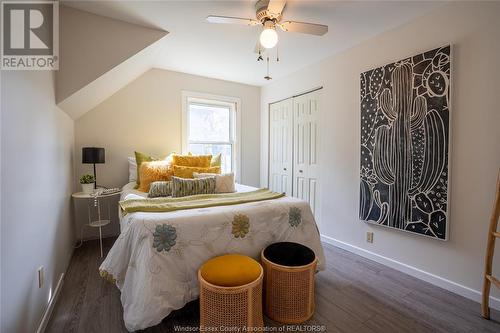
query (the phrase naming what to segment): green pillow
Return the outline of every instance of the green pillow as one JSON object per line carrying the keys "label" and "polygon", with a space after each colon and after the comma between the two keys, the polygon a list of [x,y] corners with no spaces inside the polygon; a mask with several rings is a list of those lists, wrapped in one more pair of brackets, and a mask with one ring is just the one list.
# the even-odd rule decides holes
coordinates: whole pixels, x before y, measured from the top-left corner
{"label": "green pillow", "polygon": [[140,167],[143,162],[149,162],[153,161],[158,160],[158,159],[139,152],[135,151],[135,155],[137,167],[137,178],[136,183],[137,183],[135,187],[136,189],[139,187],[140,183]]}
{"label": "green pillow", "polygon": [[221,153],[218,154],[213,156],[211,160],[211,167],[221,167]]}

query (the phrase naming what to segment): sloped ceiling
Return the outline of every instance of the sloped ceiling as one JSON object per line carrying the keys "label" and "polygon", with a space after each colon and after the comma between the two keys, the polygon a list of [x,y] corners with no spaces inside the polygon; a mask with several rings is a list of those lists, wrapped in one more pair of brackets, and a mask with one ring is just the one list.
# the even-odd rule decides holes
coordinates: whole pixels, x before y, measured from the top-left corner
{"label": "sloped ceiling", "polygon": [[166,31],[151,28],[89,13],[61,5],[60,12],[60,66],[56,74],[56,101],[60,107],[74,118],[78,118],[82,114],[92,108],[144,72],[150,68],[154,58],[155,52],[159,50],[160,45],[154,44],[167,35]]}

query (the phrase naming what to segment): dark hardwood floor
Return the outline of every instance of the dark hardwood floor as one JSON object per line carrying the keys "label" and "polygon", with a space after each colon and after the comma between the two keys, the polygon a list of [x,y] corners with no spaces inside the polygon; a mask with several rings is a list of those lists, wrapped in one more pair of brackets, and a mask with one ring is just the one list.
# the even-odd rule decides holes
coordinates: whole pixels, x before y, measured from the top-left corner
{"label": "dark hardwood floor", "polygon": [[[492,310],[492,320],[486,320],[481,317],[479,304],[387,267],[332,246],[324,244],[327,261],[327,269],[316,275],[316,311],[314,316],[307,324],[323,326],[325,332],[352,332],[356,333],[371,332],[493,332],[500,333],[500,313]],[[75,251],[60,295],[47,328],[45,332],[79,332],[83,333],[102,332],[126,332],[122,317],[122,309],[119,289],[99,277],[98,268],[101,262],[99,255],[99,246],[97,241],[89,241]],[[175,326],[197,326],[199,321],[198,316],[199,309],[197,302],[191,302],[182,309],[171,314],[158,325],[147,329],[143,332],[175,332]],[[114,239],[105,239],[104,244],[106,253],[114,243]],[[279,324],[266,319],[266,325],[279,328]],[[293,331],[291,327],[282,331]]]}

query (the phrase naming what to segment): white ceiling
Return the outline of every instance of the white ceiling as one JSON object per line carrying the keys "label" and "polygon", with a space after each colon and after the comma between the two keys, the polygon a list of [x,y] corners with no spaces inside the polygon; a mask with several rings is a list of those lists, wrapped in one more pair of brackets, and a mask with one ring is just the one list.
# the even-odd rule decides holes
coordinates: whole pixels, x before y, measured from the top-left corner
{"label": "white ceiling", "polygon": [[[152,61],[151,66],[171,70],[261,86],[267,84],[265,63],[256,61],[257,57],[253,50],[261,28],[235,25],[211,24],[205,21],[206,15],[220,15],[250,18],[255,18],[254,1],[65,1],[64,4],[93,13],[168,31],[169,35],[161,40],[161,50]],[[329,26],[329,32],[321,37],[278,31],[280,59],[279,64],[271,63],[270,75],[274,78],[278,78],[360,43],[382,32],[396,27],[412,20],[440,6],[444,2],[400,1],[375,2],[370,1],[288,1],[284,11],[284,19],[307,22],[325,24]]]}

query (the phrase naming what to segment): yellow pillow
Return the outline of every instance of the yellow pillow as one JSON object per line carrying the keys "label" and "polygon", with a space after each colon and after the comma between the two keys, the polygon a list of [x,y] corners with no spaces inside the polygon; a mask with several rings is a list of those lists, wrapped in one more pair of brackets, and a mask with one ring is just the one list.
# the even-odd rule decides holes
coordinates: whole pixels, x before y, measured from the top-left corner
{"label": "yellow pillow", "polygon": [[179,166],[196,167],[201,167],[203,168],[210,167],[211,162],[212,158],[212,155],[173,155],[172,160],[172,164],[175,165]]}
{"label": "yellow pillow", "polygon": [[167,157],[163,158],[158,158],[154,157],[135,151],[135,155],[137,168],[137,176],[135,189],[138,189],[140,186],[140,166],[143,162],[160,161],[165,161],[171,164],[172,158],[172,156],[176,153],[174,152],[170,153]]}
{"label": "yellow pillow", "polygon": [[208,167],[204,168],[200,167],[191,167],[185,166],[173,165],[173,174],[175,177],[184,178],[194,178],[193,175],[194,172],[201,173],[207,173],[220,174],[220,167]]}
{"label": "yellow pillow", "polygon": [[134,151],[135,155],[137,167],[137,175],[136,182],[137,184],[135,188],[139,188],[140,184],[140,167],[143,162],[149,162],[154,161],[159,159],[149,156],[140,152]]}
{"label": "yellow pillow", "polygon": [[221,167],[221,153],[218,154],[213,156],[211,160],[211,164],[210,166],[214,167],[219,166],[217,167]]}
{"label": "yellow pillow", "polygon": [[217,257],[209,260],[200,268],[200,272],[204,280],[214,285],[228,287],[243,286],[256,280],[260,275],[263,269],[257,261],[247,256],[235,254],[230,254]]}
{"label": "yellow pillow", "polygon": [[164,161],[153,161],[149,162],[144,162],[141,164],[140,171],[141,182],[138,189],[143,192],[149,192],[150,184],[156,181],[167,181],[171,180],[173,173],[172,166],[168,162]]}
{"label": "yellow pillow", "polygon": [[[216,155],[212,155],[211,163],[210,166],[213,167],[217,166],[221,167],[222,162],[221,159],[221,153],[220,153]],[[194,155],[190,152],[188,152],[188,156],[192,156]]]}

